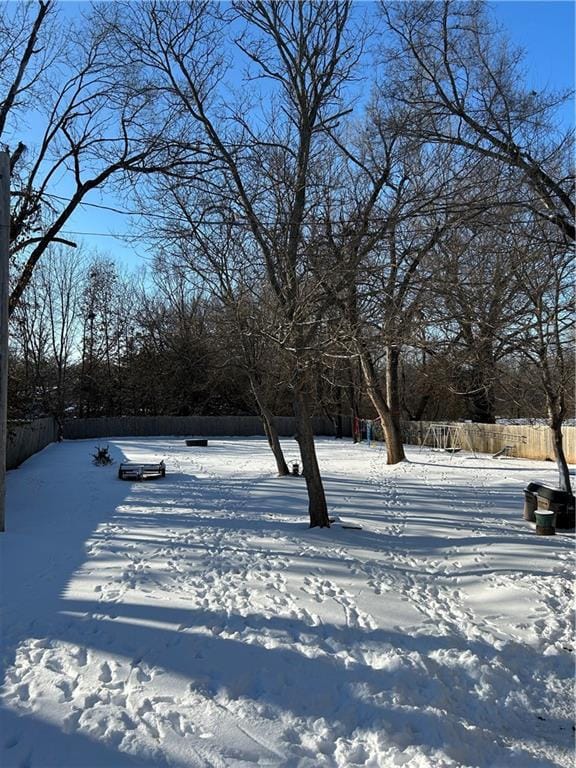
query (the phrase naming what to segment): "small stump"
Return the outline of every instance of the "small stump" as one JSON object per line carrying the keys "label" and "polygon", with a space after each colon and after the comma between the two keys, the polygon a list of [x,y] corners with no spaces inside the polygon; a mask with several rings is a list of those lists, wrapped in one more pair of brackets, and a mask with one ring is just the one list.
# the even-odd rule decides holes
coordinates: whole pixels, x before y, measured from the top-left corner
{"label": "small stump", "polygon": [[189,447],[207,447],[208,445],[208,440],[206,439],[186,439],[185,443]]}

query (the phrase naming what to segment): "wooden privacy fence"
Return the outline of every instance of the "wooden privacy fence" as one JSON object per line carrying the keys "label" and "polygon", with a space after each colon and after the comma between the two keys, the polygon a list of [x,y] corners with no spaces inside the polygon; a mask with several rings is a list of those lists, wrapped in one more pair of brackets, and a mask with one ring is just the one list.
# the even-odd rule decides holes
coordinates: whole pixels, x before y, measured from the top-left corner
{"label": "wooden privacy fence", "polygon": [[14,469],[31,456],[58,439],[58,428],[55,418],[47,417],[28,421],[8,421],[6,455],[6,470]]}
{"label": "wooden privacy fence", "polygon": [[[217,436],[264,436],[262,421],[257,416],[166,416],[144,417],[107,417],[71,420],[64,423],[64,439],[81,439],[129,436],[194,435]],[[274,420],[280,436],[293,436],[296,432],[296,422],[294,417],[275,417]],[[314,434],[331,436],[335,434],[334,425],[330,419],[323,417],[316,417],[312,419]]]}
{"label": "wooden privacy fence", "polygon": [[[128,436],[193,435],[224,436],[264,435],[261,420],[254,416],[204,416],[174,417],[160,416],[156,417],[110,417],[68,420],[64,426],[64,437],[68,439],[84,439]],[[551,431],[546,425],[473,424],[452,422],[451,439],[461,440],[463,449],[471,448],[478,453],[494,454],[510,444],[512,455],[521,458],[545,460],[553,458]],[[58,429],[55,419],[48,417],[29,421],[8,421],[7,469],[13,469],[31,456],[58,439]],[[434,445],[433,426],[440,426],[434,422],[403,422],[404,442],[414,445]],[[563,429],[565,454],[569,463],[576,464],[576,427],[566,425]],[[314,417],[313,426],[316,435],[335,436],[334,423],[328,417]],[[274,417],[280,436],[293,436],[297,430],[294,417]],[[344,436],[351,436],[351,421],[347,416],[343,421]]]}
{"label": "wooden privacy fence", "polygon": [[[460,423],[453,422],[446,426],[451,426],[450,439],[462,443],[451,447],[460,447],[465,450],[471,449],[476,452],[494,454],[501,450],[507,445],[511,446],[511,456],[522,458],[544,460],[553,460],[554,456],[551,431],[548,426],[531,424],[521,425]],[[408,444],[434,446],[435,435],[442,426],[434,422],[403,422],[404,441]],[[576,426],[564,426],[563,431],[563,442],[567,461],[572,464],[576,462]]]}

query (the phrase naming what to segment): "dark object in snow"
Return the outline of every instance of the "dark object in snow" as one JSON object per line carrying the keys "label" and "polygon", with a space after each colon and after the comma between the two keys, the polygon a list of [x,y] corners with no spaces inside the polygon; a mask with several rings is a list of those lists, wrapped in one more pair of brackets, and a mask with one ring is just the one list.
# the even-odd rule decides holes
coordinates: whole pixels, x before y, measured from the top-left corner
{"label": "dark object in snow", "polygon": [[513,446],[509,445],[505,445],[498,451],[492,455],[492,458],[501,458],[510,457],[512,452]]}
{"label": "dark object in snow", "polygon": [[98,466],[104,466],[113,464],[115,462],[112,458],[109,453],[109,446],[104,447],[96,446],[96,453],[92,454],[93,463]]}
{"label": "dark object in snow", "polygon": [[339,526],[344,529],[350,529],[361,530],[362,526],[357,523],[342,518],[338,516],[329,517],[329,521],[332,526],[334,524]]}
{"label": "dark object in snow", "polygon": [[291,474],[295,476],[299,476],[300,472],[299,463],[297,462],[292,462],[291,469],[292,469]]}
{"label": "dark object in snow", "polygon": [[207,447],[208,445],[208,440],[206,439],[186,439],[186,445],[189,447]]}
{"label": "dark object in snow", "polygon": [[563,529],[573,529],[575,526],[575,497],[569,492],[542,486],[537,492],[538,510],[551,511],[556,513],[556,528]]}
{"label": "dark object in snow", "polygon": [[552,511],[546,511],[537,509],[535,513],[536,523],[536,533],[539,535],[554,535],[555,533],[556,513]]}
{"label": "dark object in snow", "polygon": [[536,514],[538,510],[556,512],[556,518],[555,527],[559,529],[574,529],[576,517],[575,512],[575,497],[566,491],[550,488],[540,483],[531,482],[524,491],[524,519],[531,522],[536,522]]}
{"label": "dark object in snow", "polygon": [[163,460],[158,463],[149,463],[127,462],[120,464],[118,471],[118,478],[122,480],[131,479],[142,480],[146,477],[165,477],[166,473],[166,468]]}
{"label": "dark object in snow", "polygon": [[530,522],[535,522],[535,512],[538,506],[537,495],[538,490],[543,487],[541,483],[530,482],[524,490],[524,511],[523,515],[524,519]]}

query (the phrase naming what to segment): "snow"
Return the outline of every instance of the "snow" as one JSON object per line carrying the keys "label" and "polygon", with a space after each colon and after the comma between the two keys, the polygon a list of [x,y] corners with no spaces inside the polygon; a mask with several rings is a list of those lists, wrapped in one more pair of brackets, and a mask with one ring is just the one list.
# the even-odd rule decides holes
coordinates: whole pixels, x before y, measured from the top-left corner
{"label": "snow", "polygon": [[[572,623],[574,532],[539,537],[522,517],[523,489],[532,480],[555,485],[556,469],[549,463],[408,449],[408,461],[389,468],[382,449],[327,439],[318,439],[318,453],[332,515],[360,523],[363,529],[308,529],[304,477],[276,478],[271,453],[263,439],[210,439],[207,448],[187,448],[181,438],[121,438],[108,440],[115,466],[95,467],[90,460],[95,440],[53,444],[7,476],[8,532],[1,536],[3,666],[1,696],[0,764],[5,768],[105,768],[181,766],[391,767],[428,768],[529,768],[572,765],[574,642]],[[167,477],[135,482],[117,480],[117,465],[122,460],[149,462],[166,460]],[[287,459],[298,459],[294,440],[283,442]]]}

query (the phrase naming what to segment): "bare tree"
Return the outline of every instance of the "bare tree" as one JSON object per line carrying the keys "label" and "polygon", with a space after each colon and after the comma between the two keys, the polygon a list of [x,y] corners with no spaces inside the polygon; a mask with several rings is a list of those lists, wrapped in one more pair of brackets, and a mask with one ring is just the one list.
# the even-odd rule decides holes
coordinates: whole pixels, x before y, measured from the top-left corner
{"label": "bare tree", "polygon": [[25,380],[34,392],[30,410],[41,408],[42,412],[53,414],[61,426],[66,406],[70,403],[72,386],[71,373],[79,339],[80,321],[80,294],[84,276],[85,256],[82,250],[73,252],[56,245],[50,248],[32,278],[25,298],[18,304],[11,318],[12,348],[15,355],[24,362]]}
{"label": "bare tree", "polygon": [[[394,127],[392,118],[376,101],[368,111],[365,121],[356,138],[338,141],[344,162],[339,171],[340,189],[327,209],[326,236],[328,250],[339,255],[334,259],[340,266],[330,283],[334,296],[341,303],[345,326],[343,337],[348,337],[348,353],[359,361],[370,400],[377,413],[385,436],[388,463],[393,464],[404,459],[400,418],[402,401],[400,367],[402,348],[418,344],[420,309],[434,269],[438,244],[448,231],[472,215],[464,205],[449,205],[456,183],[467,185],[467,178],[459,179],[462,164],[450,149],[430,147],[420,141],[405,140]],[[340,211],[341,221],[337,227],[333,223],[334,210]]]}
{"label": "bare tree", "polygon": [[271,405],[274,393],[273,386],[280,352],[280,360],[282,360],[281,350],[267,336],[263,331],[263,319],[273,320],[263,307],[261,301],[255,306],[253,294],[245,292],[235,297],[233,303],[227,302],[228,309],[233,313],[235,331],[238,335],[243,355],[242,363],[250,384],[250,390],[258,408],[269,445],[275,458],[278,476],[288,475],[289,471],[281,445]]}
{"label": "bare tree", "polygon": [[[519,327],[520,342],[518,348],[521,357],[533,364],[530,370],[533,380],[532,384],[543,392],[553,439],[554,454],[558,468],[560,489],[571,492],[570,474],[563,446],[562,426],[566,417],[569,392],[574,392],[574,362],[573,347],[574,325],[573,303],[574,299],[573,272],[573,255],[570,248],[559,250],[552,237],[544,232],[538,251],[530,261],[517,256],[515,263],[518,279],[524,287],[524,293],[529,303],[531,314]],[[534,249],[534,235],[528,239]],[[521,249],[521,242],[516,246]]]}
{"label": "bare tree", "polygon": [[518,347],[518,329],[530,313],[530,304],[518,275],[521,263],[534,260],[528,244],[525,253],[517,248],[518,239],[523,237],[523,221],[514,208],[507,210],[503,204],[498,210],[478,215],[447,234],[438,245],[437,273],[430,286],[430,294],[433,298],[428,321],[435,324],[446,341],[443,352],[449,356],[451,373],[449,385],[466,403],[467,417],[476,422],[494,423],[496,419],[496,394],[501,362]]}
{"label": "bare tree", "polygon": [[[205,176],[202,191],[216,201],[218,196],[245,223],[251,235],[253,252],[257,254],[282,316],[276,339],[291,355],[294,411],[298,422],[298,439],[308,493],[310,526],[329,527],[327,504],[315,450],[310,411],[313,392],[309,363],[323,306],[308,269],[307,225],[313,200],[313,175],[329,131],[343,114],[342,91],[360,54],[347,37],[351,2],[342,0],[335,2],[235,2],[228,20],[247,27],[237,39],[238,50],[253,69],[253,79],[267,81],[266,109],[262,100],[257,110],[251,105],[219,102],[218,90],[223,74],[222,56],[217,53],[223,34],[231,34],[226,18],[218,18],[216,7],[203,4],[176,4],[154,3],[126,8],[131,25],[120,30],[117,52],[126,50],[132,61],[138,59],[148,69],[150,88],[157,88],[167,109],[177,110],[182,118],[180,140],[193,134],[194,142],[173,141],[187,152],[202,150],[210,176]],[[192,184],[191,178],[182,177],[182,183]]]}
{"label": "bare tree", "polygon": [[[461,147],[489,160],[506,166],[513,172],[508,203],[514,202],[519,208],[528,208],[536,215],[553,224],[562,236],[573,242],[575,211],[572,154],[573,131],[561,132],[555,120],[557,108],[570,97],[569,93],[536,92],[523,85],[522,52],[513,48],[490,20],[484,4],[475,0],[470,2],[425,0],[417,3],[381,2],[381,13],[392,41],[385,54],[386,67],[381,89],[393,106],[397,124],[406,134],[445,144]],[[522,194],[518,197],[513,178],[523,183]]]}
{"label": "bare tree", "polygon": [[[234,355],[234,363],[247,377],[252,398],[256,406],[280,476],[288,475],[289,471],[280,442],[271,407],[275,363],[282,352],[265,331],[278,324],[274,316],[277,303],[273,298],[256,259],[251,255],[252,239],[245,231],[224,220],[219,224],[197,226],[194,217],[197,209],[187,190],[171,183],[163,186],[164,211],[171,211],[170,221],[156,230],[157,235],[147,232],[147,238],[152,238],[159,248],[155,266],[161,274],[171,271],[194,283],[200,293],[209,295],[215,299],[220,310],[218,322],[228,339],[222,342],[226,351],[235,350],[241,354]],[[232,361],[228,355],[225,365],[229,369]],[[236,343],[230,344],[231,337]]]}
{"label": "bare tree", "polygon": [[[112,90],[103,37],[98,26],[85,20],[77,26],[59,21],[57,3],[52,0],[39,0],[35,3],[7,3],[0,17],[0,140],[10,145],[12,150],[11,257],[13,270],[9,309],[12,314],[31,278],[35,266],[51,244],[57,242],[70,246],[76,245],[62,231],[90,192],[101,187],[121,172],[141,170],[146,159],[148,171],[154,164],[153,156],[163,142],[147,140],[146,148],[139,140],[142,122],[146,123],[146,97]],[[30,113],[35,117],[36,133],[27,136]]]}
{"label": "bare tree", "polygon": [[125,360],[138,306],[131,276],[124,273],[108,256],[96,255],[86,265],[81,286],[80,308],[82,317],[82,332],[79,340],[80,352],[80,369],[79,373],[81,396],[79,404],[81,416],[120,415],[124,407],[125,371]]}

